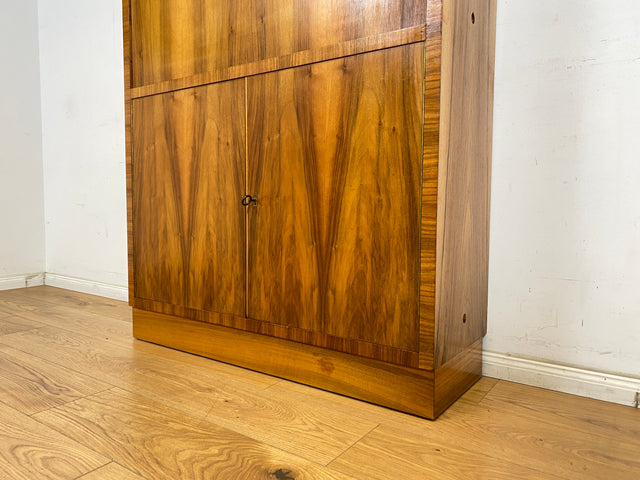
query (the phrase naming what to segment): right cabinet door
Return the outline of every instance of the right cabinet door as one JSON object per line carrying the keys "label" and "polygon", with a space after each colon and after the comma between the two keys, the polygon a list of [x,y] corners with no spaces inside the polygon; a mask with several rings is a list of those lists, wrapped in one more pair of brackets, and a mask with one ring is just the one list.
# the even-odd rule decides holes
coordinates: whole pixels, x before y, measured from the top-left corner
{"label": "right cabinet door", "polygon": [[248,192],[258,197],[258,206],[248,210],[248,284],[247,311],[250,318],[411,351],[418,351],[420,189],[422,157],[423,47],[418,43],[248,78]]}

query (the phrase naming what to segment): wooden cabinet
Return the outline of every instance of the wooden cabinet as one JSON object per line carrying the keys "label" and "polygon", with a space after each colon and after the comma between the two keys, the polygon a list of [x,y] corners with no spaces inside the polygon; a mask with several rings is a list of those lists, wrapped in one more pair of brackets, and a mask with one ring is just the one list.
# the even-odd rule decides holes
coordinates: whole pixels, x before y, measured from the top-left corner
{"label": "wooden cabinet", "polygon": [[130,295],[136,338],[196,353],[434,419],[480,376],[482,339],[486,328],[489,199],[495,3],[486,1],[312,0],[302,1],[124,0],[129,225]]}

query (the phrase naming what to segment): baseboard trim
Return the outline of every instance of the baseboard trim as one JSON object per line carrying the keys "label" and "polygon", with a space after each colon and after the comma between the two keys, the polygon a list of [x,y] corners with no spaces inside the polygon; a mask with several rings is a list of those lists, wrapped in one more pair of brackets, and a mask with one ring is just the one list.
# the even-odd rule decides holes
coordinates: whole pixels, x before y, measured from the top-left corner
{"label": "baseboard trim", "polygon": [[128,288],[125,286],[114,285],[83,279],[56,274],[46,273],[44,276],[44,285],[56,287],[88,294],[96,295],[117,300],[128,301]]}
{"label": "baseboard trim", "polygon": [[44,285],[44,273],[40,272],[40,273],[25,274],[14,276],[0,277],[0,291],[5,290],[9,290]]}
{"label": "baseboard trim", "polygon": [[483,375],[490,377],[543,388],[638,408],[640,400],[640,379],[599,372],[526,359],[499,353],[484,351],[483,356]]}

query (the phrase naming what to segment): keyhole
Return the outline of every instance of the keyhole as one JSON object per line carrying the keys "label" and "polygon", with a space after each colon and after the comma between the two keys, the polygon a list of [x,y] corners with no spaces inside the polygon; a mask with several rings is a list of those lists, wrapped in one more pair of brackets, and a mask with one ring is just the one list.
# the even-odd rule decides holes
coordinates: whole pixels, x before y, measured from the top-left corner
{"label": "keyhole", "polygon": [[475,24],[475,14],[476,13],[472,12],[471,17],[472,24]]}
{"label": "keyhole", "polygon": [[467,320],[467,315],[465,314],[467,313],[463,314],[463,319],[462,317],[463,324],[466,324]]}

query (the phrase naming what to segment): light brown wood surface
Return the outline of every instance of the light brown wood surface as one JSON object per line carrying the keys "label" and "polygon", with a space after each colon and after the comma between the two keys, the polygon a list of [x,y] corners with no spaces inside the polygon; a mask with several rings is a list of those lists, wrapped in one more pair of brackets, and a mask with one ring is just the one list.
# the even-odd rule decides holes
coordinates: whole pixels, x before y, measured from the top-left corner
{"label": "light brown wood surface", "polygon": [[[131,339],[127,304],[44,286],[0,293],[0,409],[0,480],[80,479],[89,480],[235,479],[286,479],[383,480],[435,478],[440,479],[506,479],[636,480],[640,471],[640,410],[487,378],[483,378],[434,422],[320,390]],[[7,320],[13,322],[27,314],[19,332],[2,328]],[[106,327],[92,334],[92,315]],[[29,398],[21,407],[18,399]]]}

